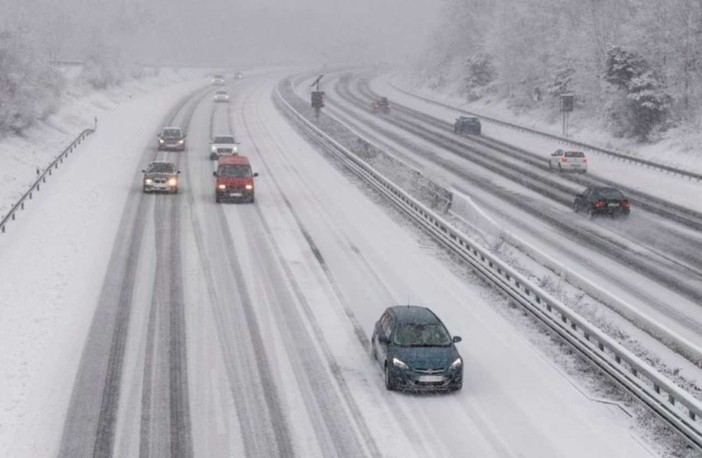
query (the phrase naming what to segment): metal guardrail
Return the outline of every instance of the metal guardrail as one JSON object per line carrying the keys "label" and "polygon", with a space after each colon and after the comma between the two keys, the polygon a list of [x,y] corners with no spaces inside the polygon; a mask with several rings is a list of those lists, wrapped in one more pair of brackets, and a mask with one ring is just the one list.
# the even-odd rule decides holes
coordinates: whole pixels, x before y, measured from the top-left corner
{"label": "metal guardrail", "polygon": [[419,95],[410,92],[397,86],[391,82],[387,82],[390,86],[402,93],[441,107],[448,108],[467,115],[479,117],[482,120],[513,129],[557,141],[561,143],[592,151],[620,160],[637,164],[649,168],[657,169],[662,171],[698,181],[702,181],[702,174],[695,173],[671,166],[639,158],[619,152],[595,146],[554,134],[549,133],[481,114],[468,111]]}
{"label": "metal guardrail", "polygon": [[51,176],[53,170],[58,168],[60,163],[89,135],[95,132],[95,129],[91,128],[82,131],[80,135],[67,147],[64,150],[55,160],[50,163],[48,167],[44,169],[43,173],[39,174],[37,179],[12,207],[7,215],[0,220],[0,233],[5,233],[7,223],[16,219],[16,215],[19,210],[24,210],[25,206],[25,201],[33,199],[33,193],[40,191],[42,184],[46,183],[47,176]]}
{"label": "metal guardrail", "polygon": [[702,403],[573,311],[466,236],[383,176],[355,155],[327,135],[294,109],[276,89],[275,98],[296,124],[309,133],[321,145],[340,159],[349,169],[383,195],[450,249],[471,265],[476,271],[515,301],[524,307],[618,383],[635,396],[678,431],[692,446],[702,449]]}

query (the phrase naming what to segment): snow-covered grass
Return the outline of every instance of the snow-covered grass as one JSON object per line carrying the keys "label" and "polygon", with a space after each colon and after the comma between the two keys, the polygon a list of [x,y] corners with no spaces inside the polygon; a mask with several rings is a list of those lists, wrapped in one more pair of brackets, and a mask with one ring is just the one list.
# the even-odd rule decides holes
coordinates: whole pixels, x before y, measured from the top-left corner
{"label": "snow-covered grass", "polygon": [[38,170],[42,170],[64,150],[81,131],[94,126],[96,118],[99,126],[99,119],[121,104],[134,98],[174,83],[191,79],[200,74],[168,71],[163,71],[156,75],[141,79],[131,79],[105,90],[95,90],[82,79],[72,79],[64,90],[60,100],[61,106],[54,114],[43,120],[38,121],[20,135],[8,136],[0,139],[0,217],[6,213],[36,179]]}

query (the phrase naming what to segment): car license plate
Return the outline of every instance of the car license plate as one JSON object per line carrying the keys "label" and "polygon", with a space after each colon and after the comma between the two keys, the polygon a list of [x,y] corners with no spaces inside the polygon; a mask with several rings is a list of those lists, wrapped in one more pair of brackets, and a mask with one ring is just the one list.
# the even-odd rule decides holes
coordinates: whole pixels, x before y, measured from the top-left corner
{"label": "car license plate", "polygon": [[445,381],[443,376],[433,375],[422,375],[424,376],[419,376],[418,381],[424,383],[436,383]]}
{"label": "car license plate", "polygon": [[230,193],[229,196],[232,197],[241,197],[242,195],[242,193]]}
{"label": "car license plate", "polygon": [[621,205],[618,203],[608,203],[608,207],[618,207]]}

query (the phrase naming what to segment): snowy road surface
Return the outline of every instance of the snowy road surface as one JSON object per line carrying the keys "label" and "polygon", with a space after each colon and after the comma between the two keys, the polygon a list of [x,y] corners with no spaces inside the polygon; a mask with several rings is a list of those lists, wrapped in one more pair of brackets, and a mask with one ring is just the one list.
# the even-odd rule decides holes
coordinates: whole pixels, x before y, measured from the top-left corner
{"label": "snowy road surface", "polygon": [[[182,105],[174,121],[188,124],[188,147],[185,153],[156,153],[155,134],[180,99],[198,89],[198,83],[183,84],[135,99],[114,111],[61,174],[8,235],[0,237],[0,338],[4,376],[0,392],[0,455],[17,457],[102,455],[129,456],[534,456],[648,456],[629,418],[618,408],[592,401],[494,309],[502,299],[477,280],[458,277],[427,242],[398,217],[363,192],[295,133],[272,105],[271,90],[283,74],[251,78],[230,84],[231,104],[213,106],[209,92]],[[463,342],[458,346],[466,362],[463,391],[435,397],[386,392],[378,366],[369,357],[368,340],[373,324],[387,306],[406,302],[430,306]],[[207,145],[211,132],[233,131],[259,175],[255,205],[215,205]],[[143,195],[139,172],[153,156],[177,161],[183,179],[179,195]]]}

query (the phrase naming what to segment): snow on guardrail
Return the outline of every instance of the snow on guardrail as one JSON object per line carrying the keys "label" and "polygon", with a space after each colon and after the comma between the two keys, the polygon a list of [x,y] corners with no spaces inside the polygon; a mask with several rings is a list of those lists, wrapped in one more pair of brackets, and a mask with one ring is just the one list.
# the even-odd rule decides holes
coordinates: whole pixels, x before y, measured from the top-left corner
{"label": "snow on guardrail", "polygon": [[277,88],[273,96],[282,110],[288,113],[290,119],[301,128],[307,131],[319,144],[339,158],[350,170],[387,198],[441,242],[467,262],[480,274],[516,302],[520,304],[602,370],[646,405],[683,435],[689,443],[702,450],[702,403],[576,313],[459,231],[434,212],[387,179],[362,160],[334,140],[299,113],[284,99]]}
{"label": "snow on guardrail", "polygon": [[44,169],[43,173],[39,174],[36,180],[11,208],[9,212],[0,221],[0,233],[5,233],[7,223],[16,219],[16,215],[19,210],[24,210],[26,201],[32,199],[34,192],[40,191],[42,184],[46,183],[47,176],[51,176],[54,169],[58,169],[60,163],[89,135],[95,132],[95,128],[89,128],[84,130],[73,140],[69,146],[64,149],[62,153]]}

